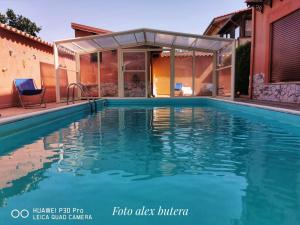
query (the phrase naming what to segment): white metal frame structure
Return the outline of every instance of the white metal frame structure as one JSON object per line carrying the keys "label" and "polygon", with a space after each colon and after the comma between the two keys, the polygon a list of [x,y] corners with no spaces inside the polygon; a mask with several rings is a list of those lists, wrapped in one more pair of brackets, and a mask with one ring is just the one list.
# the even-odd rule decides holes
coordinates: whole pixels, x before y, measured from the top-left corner
{"label": "white metal frame structure", "polygon": [[[67,69],[59,67],[59,51],[69,52],[75,55],[76,61],[76,67],[77,79],[80,79],[80,67],[79,56],[84,54],[97,53],[105,51],[117,50],[118,54],[118,71],[119,97],[124,97],[124,83],[122,65],[123,51],[140,46],[149,46],[150,49],[144,49],[144,51],[151,51],[151,46],[156,47],[166,48],[170,49],[170,87],[174,87],[175,75],[175,49],[179,49],[188,50],[193,52],[193,72],[192,76],[193,82],[193,89],[194,91],[195,79],[195,51],[207,52],[213,54],[213,83],[214,85],[213,96],[217,96],[217,84],[218,80],[217,71],[223,68],[217,68],[217,55],[222,49],[227,48],[231,45],[231,97],[233,100],[234,96],[235,52],[236,44],[234,39],[205,36],[193,34],[165,31],[153,29],[142,28],[142,29],[131,30],[122,32],[117,32],[100,35],[95,35],[56,41],[54,43],[54,62],[56,78],[56,98],[57,102],[61,101],[60,95],[59,76],[59,69]],[[98,58],[98,84],[99,98],[100,96],[100,67],[99,56]],[[170,88],[170,96],[174,98],[174,92],[173,88]],[[142,51],[139,49],[135,49],[131,51]],[[148,86],[146,86],[146,90],[148,90]]]}

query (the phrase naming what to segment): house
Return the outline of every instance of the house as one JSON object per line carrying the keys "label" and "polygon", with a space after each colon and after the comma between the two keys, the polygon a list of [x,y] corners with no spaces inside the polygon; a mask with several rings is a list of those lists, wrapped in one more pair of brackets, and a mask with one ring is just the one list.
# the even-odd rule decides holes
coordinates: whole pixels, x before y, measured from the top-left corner
{"label": "house", "polygon": [[71,28],[74,29],[75,35],[75,37],[80,37],[92,35],[105,34],[112,33],[112,31],[98,28],[93,27],[81,24],[75,23],[71,23]]}
{"label": "house", "polygon": [[251,41],[252,29],[252,9],[250,8],[249,8],[237,11],[231,13],[216,17],[213,19],[207,28],[204,32],[204,35],[212,36],[216,36],[228,38],[233,38],[237,39],[237,44],[240,45],[245,43],[249,41]]}
{"label": "house", "polygon": [[250,94],[253,99],[269,101],[295,103],[300,103],[300,19],[300,0],[246,0],[247,6],[254,8],[252,19],[253,20],[252,33],[252,41],[250,74]]}
{"label": "house", "polygon": [[[202,35],[217,37],[236,39],[236,46],[240,46],[245,44],[251,42],[252,28],[252,8],[247,8],[216,17],[212,20]],[[231,73],[231,68],[226,66],[222,65],[225,60],[226,62],[226,53],[219,53],[218,56],[218,64],[222,67],[217,70],[217,76],[219,81],[218,90],[218,95],[225,95],[231,87],[230,81]],[[242,96],[248,98],[249,96],[249,67],[248,68],[248,72],[241,74],[239,73],[235,74],[236,78],[235,85],[235,95]],[[250,53],[249,56],[250,59]]]}

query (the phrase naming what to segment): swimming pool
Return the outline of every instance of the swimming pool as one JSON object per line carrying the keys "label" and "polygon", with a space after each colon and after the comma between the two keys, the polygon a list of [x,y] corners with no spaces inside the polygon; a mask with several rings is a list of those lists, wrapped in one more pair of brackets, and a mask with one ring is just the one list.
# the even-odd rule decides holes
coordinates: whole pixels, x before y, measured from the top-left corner
{"label": "swimming pool", "polygon": [[149,100],[107,100],[104,107],[99,107],[99,112],[91,114],[88,110],[82,110],[41,125],[10,133],[0,139],[0,220],[8,224],[99,224],[110,225],[131,224],[230,225],[290,225],[299,224],[300,218],[300,117],[298,116],[207,99]]}

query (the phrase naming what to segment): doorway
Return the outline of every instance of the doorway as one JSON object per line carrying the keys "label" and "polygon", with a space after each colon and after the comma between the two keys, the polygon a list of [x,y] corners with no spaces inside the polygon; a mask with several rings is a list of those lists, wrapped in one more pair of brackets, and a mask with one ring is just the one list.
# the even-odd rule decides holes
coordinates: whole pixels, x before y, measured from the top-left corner
{"label": "doorway", "polygon": [[123,50],[122,53],[122,77],[124,84],[124,97],[144,97],[148,96],[147,89],[147,56],[146,51],[130,50]]}

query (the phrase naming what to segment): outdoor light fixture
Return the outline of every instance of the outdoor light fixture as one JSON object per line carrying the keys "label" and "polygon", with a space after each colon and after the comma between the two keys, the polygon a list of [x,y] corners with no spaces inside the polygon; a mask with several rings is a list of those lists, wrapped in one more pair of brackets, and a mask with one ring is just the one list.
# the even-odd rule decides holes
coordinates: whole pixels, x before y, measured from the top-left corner
{"label": "outdoor light fixture", "polygon": [[246,3],[248,7],[252,7],[256,9],[258,11],[262,13],[263,13],[264,7],[264,5],[268,5],[268,6],[272,7],[272,0],[246,0]]}

